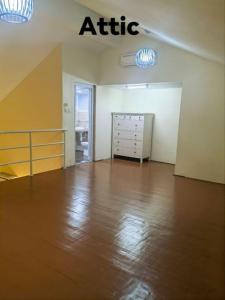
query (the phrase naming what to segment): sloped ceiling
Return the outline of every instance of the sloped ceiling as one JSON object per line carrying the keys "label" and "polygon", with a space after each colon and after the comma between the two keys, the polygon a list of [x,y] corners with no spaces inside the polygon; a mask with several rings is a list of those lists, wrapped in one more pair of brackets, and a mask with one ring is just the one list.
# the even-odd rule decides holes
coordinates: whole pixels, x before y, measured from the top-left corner
{"label": "sloped ceiling", "polygon": [[0,101],[20,83],[59,43],[71,43],[76,47],[80,47],[92,52],[99,53],[107,47],[117,45],[118,40],[111,36],[104,39],[100,37],[81,37],[77,35],[85,15],[89,15],[94,19],[98,19],[99,15],[80,5],[71,0],[35,0],[35,9],[33,18],[29,23],[20,25],[16,24],[11,24],[0,22]]}
{"label": "sloped ceiling", "polygon": [[30,23],[22,25],[16,25],[0,22],[0,101],[22,81],[59,43],[71,43],[76,47],[80,47],[92,52],[99,53],[108,47],[116,47],[120,43],[121,39],[117,37],[109,36],[89,36],[79,37],[78,33],[85,16],[90,16],[95,22],[100,16],[113,17],[117,17],[124,15],[131,20],[138,20],[143,29],[151,30],[151,35],[164,41],[192,52],[206,58],[222,63],[224,63],[224,0],[35,0],[35,13]]}
{"label": "sloped ceiling", "polygon": [[152,35],[166,42],[206,58],[220,63],[224,63],[224,0],[73,0],[107,17],[117,17],[124,15],[131,20],[135,20],[139,22],[143,28],[152,32]]}

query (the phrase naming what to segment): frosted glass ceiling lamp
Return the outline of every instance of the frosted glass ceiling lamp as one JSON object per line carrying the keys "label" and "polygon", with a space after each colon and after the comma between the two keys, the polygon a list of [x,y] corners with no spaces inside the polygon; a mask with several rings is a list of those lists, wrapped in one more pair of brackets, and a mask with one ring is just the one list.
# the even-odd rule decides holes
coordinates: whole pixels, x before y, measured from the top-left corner
{"label": "frosted glass ceiling lamp", "polygon": [[10,23],[15,23],[19,24],[20,23],[24,23],[28,22],[31,18],[33,14],[33,0],[0,0],[0,20]]}
{"label": "frosted glass ceiling lamp", "polygon": [[144,49],[140,49],[136,54],[136,65],[141,68],[144,69],[146,69],[150,67],[150,66],[154,66],[156,63],[157,54],[155,50],[148,48],[142,48]]}

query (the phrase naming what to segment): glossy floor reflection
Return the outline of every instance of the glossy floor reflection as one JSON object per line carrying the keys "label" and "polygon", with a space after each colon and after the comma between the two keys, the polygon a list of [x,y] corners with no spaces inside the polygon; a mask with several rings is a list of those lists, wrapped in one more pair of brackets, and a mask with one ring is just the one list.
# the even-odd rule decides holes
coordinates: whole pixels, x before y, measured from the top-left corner
{"label": "glossy floor reflection", "polygon": [[224,243],[224,186],[186,179],[173,176],[173,166],[155,163],[146,163],[142,166],[134,162],[116,160],[95,163],[38,175],[32,179],[26,178],[0,183],[0,300],[105,300],[109,299],[124,300],[224,300],[224,261],[223,257]]}

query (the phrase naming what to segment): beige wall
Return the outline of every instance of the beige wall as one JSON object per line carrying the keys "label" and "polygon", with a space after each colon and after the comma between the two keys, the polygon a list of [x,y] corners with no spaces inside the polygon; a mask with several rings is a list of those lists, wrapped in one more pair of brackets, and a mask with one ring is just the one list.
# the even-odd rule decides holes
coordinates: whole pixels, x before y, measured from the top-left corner
{"label": "beige wall", "polygon": [[[102,56],[101,63],[101,73],[100,84],[107,84],[130,83],[156,82],[172,82],[181,81],[183,85],[180,125],[178,143],[177,162],[175,170],[175,174],[199,179],[222,183],[224,183],[224,97],[224,65],[217,64],[206,60],[155,40],[140,36],[134,37],[126,38],[119,48],[106,50]],[[120,55],[129,52],[135,51],[141,47],[152,47],[159,50],[159,55],[158,64],[154,67],[148,70],[141,70],[134,67],[125,68],[120,66],[119,61]]]}
{"label": "beige wall", "polygon": [[77,78],[82,78],[83,81],[87,81],[93,83],[97,83],[99,79],[99,75],[100,69],[99,67],[100,59],[99,55],[88,50],[77,48],[71,45],[65,44],[63,46],[62,56],[63,60],[63,72],[69,74]]}
{"label": "beige wall", "polygon": [[96,93],[96,121],[95,144],[95,160],[107,159],[111,157],[111,135],[112,121],[111,112],[120,112],[122,109],[123,91],[109,87],[97,86]]}
{"label": "beige wall", "polygon": [[182,88],[173,88],[175,87],[166,88],[158,86],[157,89],[154,85],[150,88],[146,89],[123,90],[122,112],[141,113],[155,113],[154,123],[154,127],[152,143],[152,151],[151,160],[174,164],[176,163],[177,146],[180,112]]}
{"label": "beige wall", "polygon": [[[61,102],[62,86],[61,49],[60,47],[56,49],[39,64],[0,104],[0,131],[5,130],[28,130],[37,129],[62,128],[62,107]],[[14,150],[10,151],[0,151],[0,164],[20,160],[26,160],[30,157],[28,150]],[[13,135],[6,138],[1,137],[0,142],[0,147],[24,145],[28,145],[28,139],[26,135],[16,136]],[[37,173],[61,167],[61,159],[53,159],[34,163],[34,171]],[[28,163],[21,165],[15,165],[5,168],[0,168],[0,172],[2,171],[19,176],[23,176],[28,175],[29,171]],[[35,143],[50,142],[59,141],[62,137],[58,134],[35,134],[33,142]],[[62,151],[61,147],[49,147],[33,151],[35,157],[58,154]]]}

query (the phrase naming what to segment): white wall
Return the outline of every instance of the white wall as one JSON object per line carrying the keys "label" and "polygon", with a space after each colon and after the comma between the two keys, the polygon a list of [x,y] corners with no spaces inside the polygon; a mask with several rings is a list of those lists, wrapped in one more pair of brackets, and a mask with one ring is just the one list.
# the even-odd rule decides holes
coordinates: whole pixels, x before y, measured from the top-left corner
{"label": "white wall", "polygon": [[[188,177],[221,183],[225,183],[224,172],[224,139],[225,135],[224,120],[224,65],[211,62],[161,42],[140,36],[126,37],[120,47],[106,50],[101,57],[101,73],[100,84],[119,84],[132,83],[155,82],[174,82],[181,81],[183,86],[181,113],[179,132],[177,158],[177,162],[175,170],[176,174]],[[158,62],[156,66],[147,70],[142,70],[135,67],[124,68],[119,65],[119,56],[124,53],[135,51],[141,47],[151,47],[158,50],[159,54]]]}
{"label": "white wall", "polygon": [[112,119],[111,112],[118,112],[122,110],[122,104],[123,94],[122,90],[116,89],[109,87],[97,86],[96,91],[96,122],[95,145],[95,160],[108,159],[111,157],[111,139]]}
{"label": "white wall", "polygon": [[77,78],[82,78],[82,81],[93,83],[97,83],[99,80],[99,74],[100,70],[99,66],[100,60],[100,56],[92,51],[84,50],[85,49],[76,48],[73,46],[69,44],[64,44],[62,48],[62,54],[63,70],[64,72],[73,76]]}
{"label": "white wall", "polygon": [[177,144],[178,136],[179,123],[182,88],[162,88],[161,89],[159,85],[157,88],[141,89],[129,90],[124,90],[124,97],[122,103],[122,112],[130,112],[151,113],[155,114],[154,124],[154,128],[152,144],[152,154],[151,159],[156,161],[174,164],[176,163]]}
{"label": "white wall", "polygon": [[66,165],[70,166],[75,164],[75,116],[74,112],[75,86],[76,83],[94,84],[98,82],[99,72],[99,56],[96,54],[86,50],[74,47],[65,43],[62,48],[62,54],[63,84],[63,99],[62,103],[63,107],[63,127],[67,129],[66,150]]}
{"label": "white wall", "polygon": [[70,166],[75,165],[75,118],[74,109],[75,104],[74,102],[75,96],[74,87],[76,79],[76,78],[66,73],[63,73],[63,124],[63,128],[67,129],[66,138],[66,167]]}

